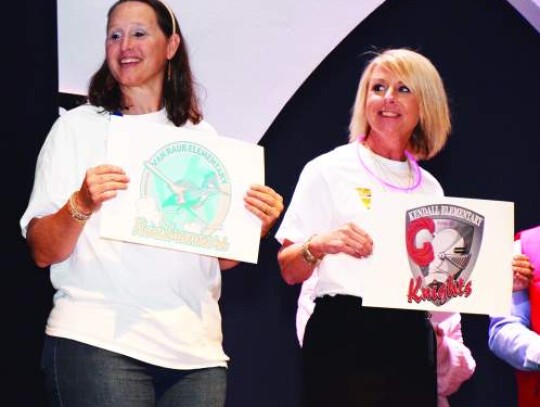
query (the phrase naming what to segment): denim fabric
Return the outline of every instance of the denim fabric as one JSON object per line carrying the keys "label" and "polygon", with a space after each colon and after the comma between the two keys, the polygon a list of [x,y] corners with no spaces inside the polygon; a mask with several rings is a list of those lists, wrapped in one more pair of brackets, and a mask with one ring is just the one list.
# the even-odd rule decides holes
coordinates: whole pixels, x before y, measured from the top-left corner
{"label": "denim fabric", "polygon": [[225,404],[227,368],[221,367],[191,370],[175,370],[151,365],[122,355],[68,339],[46,336],[42,358],[42,368],[45,373],[47,389],[51,406],[58,407],[186,407],[221,407]]}

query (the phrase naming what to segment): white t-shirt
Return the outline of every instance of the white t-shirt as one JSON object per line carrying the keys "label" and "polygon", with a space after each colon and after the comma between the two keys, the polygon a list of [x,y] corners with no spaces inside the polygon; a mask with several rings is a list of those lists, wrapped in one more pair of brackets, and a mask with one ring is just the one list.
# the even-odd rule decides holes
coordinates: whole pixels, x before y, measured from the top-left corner
{"label": "white t-shirt", "polygon": [[[73,253],[64,261],[50,266],[51,281],[55,289],[54,305],[47,322],[46,331],[48,335],[68,338],[132,357],[157,366],[180,369],[191,369],[227,365],[228,358],[222,348],[221,318],[218,303],[221,290],[221,275],[217,258],[166,249],[99,238],[100,212],[96,211],[85,225]],[[79,189],[88,168],[105,163],[107,136],[111,115],[92,105],[83,105],[67,112],[57,119],[42,147],[37,162],[34,184],[29,204],[20,221],[23,237],[30,219],[55,213],[64,205],[72,192]],[[129,117],[171,125],[164,109],[154,113]],[[196,125],[186,123],[187,128],[215,130],[204,121]]]}
{"label": "white t-shirt", "polygon": [[[386,178],[387,182],[394,184],[409,185],[411,170],[407,162],[395,161],[376,156],[360,143],[356,142],[340,146],[329,152],[321,155],[307,163],[301,173],[291,201],[276,235],[276,239],[282,243],[286,239],[292,242],[303,242],[312,235],[333,230],[353,220],[361,227],[365,228],[372,223],[371,198],[379,192],[386,190],[373,175],[380,174],[382,165],[388,173],[378,175]],[[368,257],[361,260],[362,269],[337,270],[325,266],[324,259],[317,268],[318,280],[314,290],[314,297],[341,294],[352,295],[361,297],[363,292],[362,278],[364,274],[361,270],[368,270],[372,260]],[[421,184],[410,193],[443,195],[443,189],[435,178],[428,172],[420,168]]]}

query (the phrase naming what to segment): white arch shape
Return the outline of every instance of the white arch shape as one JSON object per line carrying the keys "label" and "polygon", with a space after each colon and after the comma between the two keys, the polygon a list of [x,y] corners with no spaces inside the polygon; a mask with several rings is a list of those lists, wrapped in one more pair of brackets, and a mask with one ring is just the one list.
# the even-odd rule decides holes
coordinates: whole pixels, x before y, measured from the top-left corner
{"label": "white arch shape", "polygon": [[[355,27],[385,1],[383,0],[237,0],[233,1],[203,0],[182,1],[169,0],[168,4],[176,13],[188,45],[197,82],[204,86],[201,93],[205,117],[224,135],[253,142],[258,142],[280,111],[298,88],[320,63]],[[86,94],[89,77],[98,68],[104,57],[105,23],[106,13],[113,1],[79,0],[58,0],[59,93]],[[536,29],[540,32],[540,0],[508,0]]]}

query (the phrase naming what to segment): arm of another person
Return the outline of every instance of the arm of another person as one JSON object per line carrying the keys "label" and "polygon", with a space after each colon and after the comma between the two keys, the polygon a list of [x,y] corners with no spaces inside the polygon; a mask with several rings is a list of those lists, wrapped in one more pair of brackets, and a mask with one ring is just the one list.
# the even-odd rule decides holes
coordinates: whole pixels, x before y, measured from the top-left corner
{"label": "arm of another person", "polygon": [[528,286],[532,276],[534,268],[526,255],[521,254],[521,243],[519,239],[514,242],[515,255],[512,262],[513,278],[512,311],[510,316],[491,316],[488,334],[488,346],[494,354],[514,367],[523,370],[540,370],[540,336],[530,329],[530,305],[528,293]]}
{"label": "arm of another person", "polygon": [[434,313],[431,320],[437,335],[437,370],[438,394],[444,396],[449,396],[458,390],[462,383],[470,378],[475,371],[476,363],[469,348],[464,343],[461,328],[461,315],[458,313]]}
{"label": "arm of another person", "polygon": [[488,342],[490,350],[497,356],[517,369],[526,370],[540,370],[540,336],[530,329],[530,304],[527,290],[513,292],[512,305],[512,312],[510,316],[491,316],[488,334]]}
{"label": "arm of another person", "polygon": [[[272,227],[280,216],[284,208],[282,196],[268,186],[255,184],[250,187],[244,198],[245,207],[250,212],[261,219],[262,222],[261,233],[260,237],[263,238],[267,235]],[[239,264],[239,261],[224,258],[220,258],[219,261],[220,269],[223,271],[234,267]]]}

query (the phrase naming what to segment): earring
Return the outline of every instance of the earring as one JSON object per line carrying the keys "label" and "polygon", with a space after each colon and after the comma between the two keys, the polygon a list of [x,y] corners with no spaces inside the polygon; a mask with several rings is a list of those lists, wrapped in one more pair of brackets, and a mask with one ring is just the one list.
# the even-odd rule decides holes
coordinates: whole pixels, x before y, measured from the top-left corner
{"label": "earring", "polygon": [[172,75],[171,70],[171,61],[169,60],[168,59],[167,76],[167,81],[170,82],[171,80]]}

